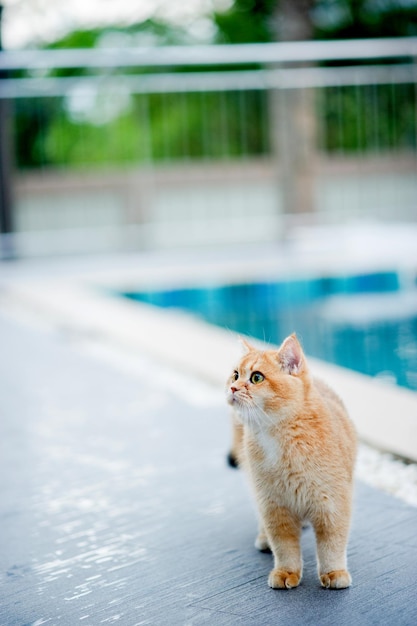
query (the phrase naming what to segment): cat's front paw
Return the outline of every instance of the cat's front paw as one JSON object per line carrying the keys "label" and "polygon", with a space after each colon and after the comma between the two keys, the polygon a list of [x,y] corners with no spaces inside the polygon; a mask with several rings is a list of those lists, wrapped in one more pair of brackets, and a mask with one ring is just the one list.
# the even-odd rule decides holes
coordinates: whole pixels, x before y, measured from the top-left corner
{"label": "cat's front paw", "polygon": [[259,533],[255,541],[255,546],[259,551],[264,552],[270,553],[271,551],[266,535],[263,533]]}
{"label": "cat's front paw", "polygon": [[274,569],[269,573],[268,584],[272,589],[288,589],[293,588],[298,586],[301,580],[301,574],[297,572],[289,572],[285,570],[278,569]]}
{"label": "cat's front paw", "polygon": [[320,580],[322,587],[329,589],[342,589],[346,588],[350,586],[352,581],[349,572],[346,570],[335,570],[330,572],[320,575]]}

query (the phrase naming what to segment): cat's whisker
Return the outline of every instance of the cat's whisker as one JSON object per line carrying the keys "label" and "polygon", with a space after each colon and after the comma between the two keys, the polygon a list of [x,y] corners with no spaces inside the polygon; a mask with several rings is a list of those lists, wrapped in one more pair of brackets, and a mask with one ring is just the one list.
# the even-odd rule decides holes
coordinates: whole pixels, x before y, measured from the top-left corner
{"label": "cat's whisker", "polygon": [[253,403],[258,411],[259,411],[266,417],[268,422],[272,425],[275,423],[271,416],[267,414],[263,408],[259,405],[257,403],[253,398]]}
{"label": "cat's whisker", "polygon": [[248,404],[248,409],[250,412],[252,419],[252,423],[257,426],[260,427],[263,421],[263,417],[267,417],[267,422],[272,425],[273,421],[269,415],[252,399],[250,404]]}
{"label": "cat's whisker", "polygon": [[252,425],[257,425],[258,421],[258,417],[252,406],[249,403],[246,408],[247,408],[247,413],[249,421],[251,424]]}
{"label": "cat's whisker", "polygon": [[241,405],[242,409],[244,409],[246,415],[249,423],[251,425],[259,426],[260,421],[259,418],[259,413],[255,407],[254,404],[253,398],[244,395],[240,397]]}
{"label": "cat's whisker", "polygon": [[244,394],[240,394],[239,397],[239,401],[242,407],[245,411],[248,417],[249,422],[253,425],[260,426],[261,422],[263,421],[261,416],[265,417],[268,424],[274,425],[274,421],[256,401],[252,396]]}

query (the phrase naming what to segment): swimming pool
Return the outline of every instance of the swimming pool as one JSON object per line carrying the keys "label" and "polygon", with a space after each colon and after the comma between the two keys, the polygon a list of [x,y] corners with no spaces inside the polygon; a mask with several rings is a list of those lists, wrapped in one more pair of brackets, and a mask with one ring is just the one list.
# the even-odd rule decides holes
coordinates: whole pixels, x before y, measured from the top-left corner
{"label": "swimming pool", "polygon": [[377,272],[335,277],[308,277],[291,280],[207,286],[192,288],[123,292],[123,296],[133,300],[167,308],[176,308],[190,312],[211,323],[276,344],[289,334],[295,331],[300,338],[307,353],[318,358],[413,389],[417,391],[417,286],[414,282],[405,289],[398,272]]}

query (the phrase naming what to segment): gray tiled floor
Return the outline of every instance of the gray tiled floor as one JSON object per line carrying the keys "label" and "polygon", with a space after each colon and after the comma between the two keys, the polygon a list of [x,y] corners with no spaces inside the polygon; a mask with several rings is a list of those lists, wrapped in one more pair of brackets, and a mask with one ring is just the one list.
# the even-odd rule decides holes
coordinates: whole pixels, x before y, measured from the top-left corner
{"label": "gray tiled floor", "polygon": [[129,373],[80,349],[75,339],[60,332],[43,331],[0,317],[1,497],[1,566],[3,578],[0,593],[0,624],[10,626],[56,624],[191,625],[259,625],[292,624],[336,625],[369,624],[407,626],[417,623],[415,585],[417,578],[417,510],[359,483],[349,554],[354,584],[348,591],[322,591],[316,578],[313,535],[310,529],[303,534],[305,570],[302,586],[289,592],[272,591],[266,584],[272,558],[253,549],[256,522],[242,474],[227,467],[224,459],[228,444],[227,408],[218,403],[198,406],[176,392],[167,370],[145,365],[139,374]]}

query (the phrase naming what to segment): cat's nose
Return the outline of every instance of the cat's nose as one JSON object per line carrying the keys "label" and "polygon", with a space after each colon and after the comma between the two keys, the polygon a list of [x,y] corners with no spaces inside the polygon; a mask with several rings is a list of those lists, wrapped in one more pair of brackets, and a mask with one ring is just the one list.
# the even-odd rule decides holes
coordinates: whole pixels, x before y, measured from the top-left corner
{"label": "cat's nose", "polygon": [[231,386],[231,388],[230,388],[232,393],[235,393],[237,390],[237,388],[233,386]]}

